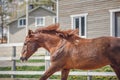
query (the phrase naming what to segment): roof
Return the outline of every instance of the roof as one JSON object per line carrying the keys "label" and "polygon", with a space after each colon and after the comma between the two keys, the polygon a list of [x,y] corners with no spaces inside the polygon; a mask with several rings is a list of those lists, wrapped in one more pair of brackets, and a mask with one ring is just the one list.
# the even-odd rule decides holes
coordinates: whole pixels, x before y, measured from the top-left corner
{"label": "roof", "polygon": [[[41,8],[53,14],[56,14],[55,11],[53,11],[43,6],[38,6],[40,7],[37,7],[29,11],[29,13],[33,12],[39,8]],[[22,17],[26,15],[27,14],[24,14],[19,17],[10,21],[8,24],[8,25]]]}

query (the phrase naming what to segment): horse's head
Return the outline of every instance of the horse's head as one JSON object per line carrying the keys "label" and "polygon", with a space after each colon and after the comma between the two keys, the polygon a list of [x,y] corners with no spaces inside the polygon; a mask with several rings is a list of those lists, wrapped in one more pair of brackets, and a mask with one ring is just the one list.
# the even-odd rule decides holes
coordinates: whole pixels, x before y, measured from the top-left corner
{"label": "horse's head", "polygon": [[[49,41],[50,42],[48,39],[49,36],[48,35],[49,32],[54,32],[54,30],[58,29],[59,25],[60,24],[54,24],[47,27],[35,29],[37,30],[34,32],[31,30],[28,31],[28,35],[26,36],[22,51],[21,56],[20,60],[21,59],[23,61],[27,60],[35,51],[37,51],[38,48],[43,47],[45,48],[46,47],[45,44],[49,45],[45,42]],[[55,43],[55,41],[51,41],[51,43]]]}
{"label": "horse's head", "polygon": [[28,34],[25,39],[25,40],[22,51],[21,56],[20,60],[21,59],[23,61],[27,60],[36,50],[37,52],[37,50],[40,46],[38,43],[38,38],[37,38],[35,33],[31,30],[30,31],[29,29]]}

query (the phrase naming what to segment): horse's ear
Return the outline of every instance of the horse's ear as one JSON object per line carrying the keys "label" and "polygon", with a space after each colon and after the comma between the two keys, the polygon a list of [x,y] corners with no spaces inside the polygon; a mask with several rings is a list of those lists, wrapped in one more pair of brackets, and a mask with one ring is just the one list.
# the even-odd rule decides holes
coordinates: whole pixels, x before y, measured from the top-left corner
{"label": "horse's ear", "polygon": [[31,37],[33,33],[33,31],[32,30],[28,30],[28,37]]}

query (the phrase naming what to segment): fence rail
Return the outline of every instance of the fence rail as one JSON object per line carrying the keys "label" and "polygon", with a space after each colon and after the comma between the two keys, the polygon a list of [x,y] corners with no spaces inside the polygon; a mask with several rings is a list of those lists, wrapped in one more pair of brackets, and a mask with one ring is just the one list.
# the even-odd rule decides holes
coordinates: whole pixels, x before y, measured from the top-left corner
{"label": "fence rail", "polygon": [[[0,61],[7,61],[18,60],[21,58],[17,57],[0,57]],[[30,60],[38,60],[42,59],[43,61],[43,59],[48,60],[50,60],[50,57],[48,56],[41,56],[39,57],[31,57]]]}
{"label": "fence rail", "polygon": [[[19,43],[17,44],[1,44],[0,47],[13,47],[13,51],[11,52],[13,52],[12,57],[0,57],[0,61],[13,61],[12,71],[0,71],[0,74],[3,75],[11,75],[12,77],[13,79],[15,75],[41,75],[45,72],[43,71],[16,71],[15,66],[16,68],[16,60],[19,60],[19,57],[16,57],[16,47],[18,46],[22,46],[23,44],[24,43]],[[88,80],[91,80],[91,76],[116,76],[114,72],[92,72],[88,71],[84,72],[80,72],[76,71],[77,72],[70,72],[69,76],[70,75],[75,75],[88,76]],[[50,61],[49,62],[50,58],[50,55],[49,57],[47,52],[45,55],[46,56],[34,57],[29,58],[32,60],[41,60],[39,59],[44,60],[45,60],[45,68],[47,69],[49,67]],[[57,72],[53,75],[59,75],[62,73],[59,72]]]}
{"label": "fence rail", "polygon": [[23,46],[23,43],[10,43],[8,44],[0,44],[0,47],[11,47],[15,46],[15,47],[19,46]]}
{"label": "fence rail", "polygon": [[[114,72],[70,72],[69,75],[75,75],[88,76],[88,75],[91,76],[116,76]],[[0,74],[3,74],[6,75],[4,74],[8,75],[6,74],[13,75],[41,75],[45,72],[43,71],[0,71]],[[61,75],[61,73],[59,72],[57,72],[53,75]]]}

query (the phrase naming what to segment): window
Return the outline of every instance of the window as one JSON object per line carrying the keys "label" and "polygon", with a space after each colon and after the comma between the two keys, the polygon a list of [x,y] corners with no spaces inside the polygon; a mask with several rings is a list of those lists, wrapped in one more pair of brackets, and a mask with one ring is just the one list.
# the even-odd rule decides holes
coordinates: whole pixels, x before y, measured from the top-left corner
{"label": "window", "polygon": [[35,6],[31,4],[30,6],[29,4],[29,10],[33,9],[34,7]]}
{"label": "window", "polygon": [[110,14],[110,34],[111,36],[120,37],[120,9],[111,9],[113,10],[109,10]]}
{"label": "window", "polygon": [[18,27],[25,27],[26,25],[26,19],[24,18],[20,18],[18,21]]}
{"label": "window", "polygon": [[45,26],[45,17],[36,17],[35,22],[36,26]]}
{"label": "window", "polygon": [[80,14],[76,15],[71,15],[71,20],[72,18],[71,22],[72,20],[72,28],[75,29],[79,29],[79,34],[80,36],[85,38],[86,36],[86,26],[87,20],[86,22],[87,16],[89,14]]}
{"label": "window", "polygon": [[57,18],[55,17],[53,17],[53,23],[57,23]]}

